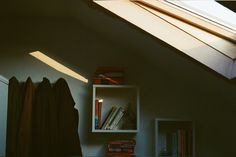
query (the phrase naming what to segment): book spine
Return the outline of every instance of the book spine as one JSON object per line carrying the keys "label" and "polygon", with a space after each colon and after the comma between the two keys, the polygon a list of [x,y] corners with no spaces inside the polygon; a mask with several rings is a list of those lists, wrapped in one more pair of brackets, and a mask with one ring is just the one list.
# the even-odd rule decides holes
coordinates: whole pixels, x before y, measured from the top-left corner
{"label": "book spine", "polygon": [[102,106],[102,102],[99,101],[98,104],[98,128],[101,129],[101,114]]}
{"label": "book spine", "polygon": [[177,146],[177,133],[176,132],[172,134],[172,156],[174,157],[178,157]]}
{"label": "book spine", "polygon": [[135,145],[136,143],[137,142],[133,139],[124,139],[120,140],[115,140],[107,142],[110,144],[122,144]]}
{"label": "book spine", "polygon": [[101,127],[103,129],[105,129],[106,126],[109,120],[109,119],[114,111],[115,109],[114,105],[110,110],[103,123]]}
{"label": "book spine", "polygon": [[183,149],[182,147],[183,152],[182,150],[183,154],[183,155],[181,156],[186,157],[186,143],[187,145],[186,140],[186,130],[182,130],[182,141],[183,139],[182,145]]}
{"label": "book spine", "polygon": [[122,107],[119,109],[119,111],[111,125],[110,128],[113,129],[116,127],[114,126],[118,126],[117,125],[123,116],[125,111]]}
{"label": "book spine", "polygon": [[188,130],[187,134],[188,132],[187,136],[188,144],[188,157],[194,157],[192,156],[193,152],[192,147],[193,149],[193,144],[192,137],[193,139],[192,134],[192,130]]}
{"label": "book spine", "polygon": [[99,129],[98,124],[98,105],[99,103],[97,98],[95,101],[95,129]]}
{"label": "book spine", "polygon": [[121,148],[132,149],[136,146],[133,144],[108,144],[108,148]]}
{"label": "book spine", "polygon": [[102,129],[106,130],[106,129],[108,126],[110,122],[112,117],[116,111],[117,109],[117,107],[115,106],[113,106],[110,113],[106,119],[106,120],[102,128]]}
{"label": "book spine", "polygon": [[125,123],[124,118],[121,118],[117,124],[118,125],[114,126],[113,130],[118,130],[122,128],[124,124]]}
{"label": "book spine", "polygon": [[119,107],[116,112],[113,118],[109,124],[108,128],[110,131],[112,124],[113,126],[113,124],[119,113],[121,109],[121,107]]}
{"label": "book spine", "polygon": [[107,155],[111,157],[134,157],[136,156],[132,153],[109,153],[108,151]]}
{"label": "book spine", "polygon": [[178,138],[177,136],[178,142],[178,157],[182,157],[182,150],[181,146],[182,142],[181,134],[181,130],[179,129],[177,132],[177,134]]}
{"label": "book spine", "polygon": [[95,77],[101,77],[99,75],[101,74],[107,77],[116,78],[120,78],[124,77],[124,73],[122,72],[96,72],[95,75]]}
{"label": "book spine", "polygon": [[99,76],[99,78],[95,77],[94,79],[93,77],[93,83],[96,84],[123,84],[124,83],[124,79],[122,78],[114,78],[104,77],[100,78]]}
{"label": "book spine", "polygon": [[110,128],[109,127],[116,114],[118,110],[118,108],[116,106],[115,109],[111,116],[108,120],[108,122],[106,126],[105,125],[105,130],[109,130]]}
{"label": "book spine", "polygon": [[133,153],[134,151],[134,149],[130,148],[108,148],[108,152],[120,152],[129,153]]}

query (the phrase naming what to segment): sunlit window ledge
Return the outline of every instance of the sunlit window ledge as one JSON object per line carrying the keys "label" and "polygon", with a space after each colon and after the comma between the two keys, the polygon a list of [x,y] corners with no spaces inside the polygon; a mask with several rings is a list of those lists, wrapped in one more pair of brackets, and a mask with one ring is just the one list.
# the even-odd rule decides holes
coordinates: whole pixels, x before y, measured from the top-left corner
{"label": "sunlit window ledge", "polygon": [[85,83],[88,83],[88,79],[87,79],[78,73],[69,68],[55,60],[51,58],[43,53],[39,51],[35,51],[35,52],[28,53],[32,56],[36,58],[42,62],[46,64],[56,70],[71,77],[81,81]]}
{"label": "sunlit window ledge", "polygon": [[[222,75],[230,79],[234,78],[236,75],[236,64],[234,60],[236,50],[235,45],[224,40],[211,34],[206,32],[202,32],[198,29],[190,28],[193,26],[189,26],[180,24],[178,25],[182,27],[177,27],[168,21],[168,17],[167,16],[157,12],[154,14],[158,14],[158,16],[151,13],[150,14],[150,10],[144,9],[133,2],[129,0],[94,0],[94,2],[115,14],[131,23],[145,31],[150,34],[165,42],[179,50],[203,64],[217,72]],[[202,33],[202,39],[196,38],[190,33]],[[205,43],[213,40],[212,45],[211,45]],[[171,20],[177,24],[181,21]],[[230,52],[233,54],[226,54],[226,52]]]}

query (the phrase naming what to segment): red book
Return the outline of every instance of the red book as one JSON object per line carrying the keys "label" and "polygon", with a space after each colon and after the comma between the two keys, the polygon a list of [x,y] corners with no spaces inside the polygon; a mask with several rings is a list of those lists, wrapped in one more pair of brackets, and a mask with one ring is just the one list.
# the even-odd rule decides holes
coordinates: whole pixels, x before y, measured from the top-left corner
{"label": "red book", "polygon": [[110,144],[126,144],[135,145],[136,143],[137,142],[133,139],[127,139],[123,140],[115,140],[107,142]]}
{"label": "red book", "polygon": [[123,84],[124,82],[124,78],[114,78],[104,77],[98,78],[100,77],[96,77],[94,78],[93,79],[93,83],[96,84]]}
{"label": "red book", "polygon": [[134,149],[135,145],[133,144],[108,144],[108,148],[125,148],[128,149],[126,148]]}
{"label": "red book", "polygon": [[108,152],[115,153],[115,152],[119,152],[122,153],[120,152],[125,153],[134,153],[134,149],[130,148],[108,148]]}
{"label": "red book", "polygon": [[96,99],[95,102],[95,129],[99,129],[99,125],[97,124],[99,124],[98,119],[98,110],[99,102],[98,101],[100,100]]}
{"label": "red book", "polygon": [[109,153],[108,151],[107,156],[112,157],[136,157],[135,154],[131,153]]}
{"label": "red book", "polygon": [[102,104],[103,100],[100,99],[98,102],[98,128],[100,129],[102,124],[101,123],[101,114]]}

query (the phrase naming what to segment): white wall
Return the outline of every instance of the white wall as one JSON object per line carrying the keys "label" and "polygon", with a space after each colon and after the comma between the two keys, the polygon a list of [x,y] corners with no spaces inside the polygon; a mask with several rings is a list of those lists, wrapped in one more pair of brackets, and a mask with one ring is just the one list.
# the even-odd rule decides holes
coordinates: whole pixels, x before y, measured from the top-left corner
{"label": "white wall", "polygon": [[6,145],[5,140],[6,142],[6,136],[7,120],[7,106],[8,90],[8,85],[6,79],[4,78],[0,75],[0,156],[5,156],[5,151]]}

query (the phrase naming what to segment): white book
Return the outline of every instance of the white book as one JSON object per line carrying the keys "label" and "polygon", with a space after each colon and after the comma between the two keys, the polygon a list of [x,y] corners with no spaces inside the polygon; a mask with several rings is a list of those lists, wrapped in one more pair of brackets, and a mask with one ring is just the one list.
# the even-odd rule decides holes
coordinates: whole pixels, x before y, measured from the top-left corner
{"label": "white book", "polygon": [[110,119],[112,115],[115,111],[117,108],[116,106],[113,106],[110,111],[105,120],[102,126],[102,129],[105,130],[108,125]]}
{"label": "white book", "polygon": [[124,123],[124,119],[121,118],[116,126],[114,126],[113,130],[118,130],[122,128]]}
{"label": "white book", "polygon": [[125,112],[125,109],[121,107],[120,107],[118,112],[113,122],[110,127],[110,129],[114,129],[115,127],[119,122],[123,116]]}

